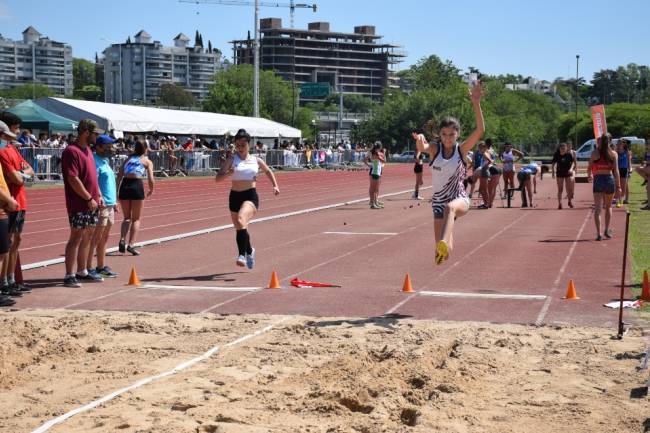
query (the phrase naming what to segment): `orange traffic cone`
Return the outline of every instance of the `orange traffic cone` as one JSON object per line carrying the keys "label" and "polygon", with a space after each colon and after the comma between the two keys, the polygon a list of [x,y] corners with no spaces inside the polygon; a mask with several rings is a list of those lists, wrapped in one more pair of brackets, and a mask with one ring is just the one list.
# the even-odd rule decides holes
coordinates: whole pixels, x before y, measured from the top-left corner
{"label": "orange traffic cone", "polygon": [[641,300],[648,302],[650,302],[650,284],[647,271],[644,271],[642,289]]}
{"label": "orange traffic cone", "polygon": [[268,289],[279,289],[281,288],[277,274],[275,270],[273,270],[272,273],[268,286]]}
{"label": "orange traffic cone", "polygon": [[573,280],[569,280],[569,281],[566,294],[564,298],[562,299],[572,300],[576,300],[581,299],[577,296]]}
{"label": "orange traffic cone", "polygon": [[407,272],[403,285],[402,292],[414,292],[409,274]]}
{"label": "orange traffic cone", "polygon": [[127,285],[140,286],[141,284],[136,272],[135,266],[133,266],[131,271],[129,280]]}

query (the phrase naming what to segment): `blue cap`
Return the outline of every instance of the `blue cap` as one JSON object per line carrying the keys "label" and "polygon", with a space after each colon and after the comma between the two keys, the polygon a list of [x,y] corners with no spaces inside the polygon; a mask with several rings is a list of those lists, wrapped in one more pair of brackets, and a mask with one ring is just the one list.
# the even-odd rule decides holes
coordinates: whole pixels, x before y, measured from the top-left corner
{"label": "blue cap", "polygon": [[95,142],[96,146],[97,145],[114,144],[117,140],[114,139],[108,135],[104,134],[98,136]]}

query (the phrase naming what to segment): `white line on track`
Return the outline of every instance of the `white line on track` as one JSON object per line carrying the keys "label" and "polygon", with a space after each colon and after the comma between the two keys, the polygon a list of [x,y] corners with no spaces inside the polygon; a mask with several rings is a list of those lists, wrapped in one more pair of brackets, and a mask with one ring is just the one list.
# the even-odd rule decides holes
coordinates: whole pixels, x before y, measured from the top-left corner
{"label": "white line on track", "polygon": [[593,209],[589,209],[579,230],[559,271],[547,298],[538,315],[535,325],[540,326],[544,321],[552,300],[552,295],[557,291],[561,279],[572,256],[574,252],[578,242],[591,215]]}
{"label": "white line on track", "polygon": [[[311,208],[263,217],[251,220],[250,224],[258,223],[302,215],[358,203],[366,202],[369,198],[366,197],[357,199]],[[226,230],[234,227],[232,223],[224,225],[164,237],[135,243],[134,247],[139,247],[158,244],[162,243],[215,232]],[[59,258],[53,259],[22,265],[22,271],[63,263],[65,260],[64,256]],[[381,195],[380,197],[388,197],[400,195],[407,193],[412,193],[412,189],[400,191]],[[117,247],[107,249],[107,253],[117,251]],[[65,244],[66,241],[47,245],[50,246]],[[42,246],[28,248],[22,248],[23,251],[36,248],[42,248]],[[430,189],[431,187],[420,188],[422,189]]]}
{"label": "white line on track", "polygon": [[32,433],[44,433],[54,426],[62,423],[68,419],[80,413],[85,412],[109,401],[114,399],[120,395],[134,390],[150,383],[178,373],[192,366],[209,358],[223,349],[237,345],[267,332],[289,318],[285,317],[274,323],[252,333],[243,336],[223,345],[216,345],[201,355],[180,364],[168,371],[141,379],[130,385],[110,393],[101,398],[66,413],[45,423],[38,428],[32,431]]}
{"label": "white line on track", "polygon": [[214,286],[199,286],[177,285],[144,284],[138,287],[138,289],[161,290],[201,290],[205,291],[244,292],[250,292],[257,291],[262,289],[262,287],[228,287],[224,286],[220,287]]}
{"label": "white line on track", "polygon": [[78,306],[84,304],[103,299],[114,296],[115,295],[123,293],[130,291],[134,289],[134,287],[130,287],[130,288],[125,289],[114,292],[101,296],[87,300],[82,301],[71,304],[66,305],[60,308],[66,309]]}
{"label": "white line on track", "polygon": [[530,300],[544,300],[548,297],[544,295],[510,294],[486,293],[456,292],[427,291],[418,291],[418,294],[423,296],[442,297],[467,298],[494,299]]}
{"label": "white line on track", "polygon": [[323,232],[323,234],[347,235],[367,235],[388,236],[394,236],[398,234],[399,233],[395,233],[373,232],[348,232],[330,231]]}

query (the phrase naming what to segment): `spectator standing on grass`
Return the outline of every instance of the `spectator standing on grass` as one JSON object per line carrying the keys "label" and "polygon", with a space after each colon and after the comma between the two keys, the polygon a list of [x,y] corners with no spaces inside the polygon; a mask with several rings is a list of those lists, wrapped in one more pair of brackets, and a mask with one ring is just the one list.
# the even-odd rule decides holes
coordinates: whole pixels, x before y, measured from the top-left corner
{"label": "spectator standing on grass", "polygon": [[[120,169],[118,177],[119,192],[118,196],[123,214],[123,219],[121,227],[118,249],[121,253],[128,252],[135,256],[141,255],[139,251],[135,249],[134,245],[137,233],[139,231],[145,196],[144,187],[144,179],[146,176],[148,183],[148,191],[145,197],[150,197],[154,190],[154,184],[153,165],[147,156],[148,149],[145,142],[141,140],[136,142],[134,151],[124,163]],[[126,240],[127,235],[129,236],[127,245]]]}
{"label": "spectator standing on grass", "polygon": [[[118,211],[117,202],[117,191],[115,174],[110,164],[110,159],[113,154],[113,146],[116,140],[107,135],[100,135],[95,142],[94,152],[94,159],[98,184],[103,201],[103,205],[99,207],[98,223],[93,235],[91,246],[88,253],[87,266],[88,272],[98,275],[105,278],[113,278],[117,277],[117,273],[113,272],[110,267],[105,264],[106,247],[109,235],[115,219],[114,215]],[[93,257],[96,251],[97,263],[96,267],[92,267]]]}
{"label": "spectator standing on grass", "polygon": [[[610,228],[612,213],[612,200],[615,193],[621,194],[620,177],[618,167],[618,155],[611,147],[611,135],[605,134],[597,139],[598,147],[592,153],[589,161],[588,170],[588,182],[593,181],[594,213],[594,219],[597,232],[596,241],[602,241],[602,235],[609,240],[612,236]],[[605,230],[601,233],[601,211],[604,207],[605,213]]]}
{"label": "spectator standing on grass", "polygon": [[623,138],[618,141],[617,145],[618,163],[620,179],[620,183],[622,192],[618,198],[616,206],[620,207],[624,204],[628,204],[629,197],[628,180],[631,173],[630,169],[631,165],[632,156],[630,148],[630,141],[624,138]]}
{"label": "spectator standing on grass", "polygon": [[568,202],[568,206],[572,208],[574,207],[572,203],[574,192],[574,185],[573,178],[575,174],[575,167],[576,161],[574,160],[572,155],[568,150],[566,143],[561,143],[553,157],[551,168],[552,173],[552,177],[556,179],[557,183],[557,187],[558,209],[562,209],[562,200],[564,189],[566,188]]}
{"label": "spectator standing on grass", "polygon": [[[0,287],[6,286],[23,291],[28,291],[27,287],[15,281],[15,272],[25,219],[27,204],[26,192],[24,185],[26,179],[33,178],[34,172],[32,168],[23,157],[12,141],[7,141],[6,145],[0,149],[0,164],[3,170],[5,180],[8,185],[11,196],[17,201],[18,207],[13,211],[9,213],[10,248],[8,258],[3,262],[3,266],[0,272]],[[21,118],[9,112],[3,112],[0,116],[0,120],[6,124],[10,132],[16,136],[20,131]]]}
{"label": "spectator standing on grass", "polygon": [[[18,203],[11,195],[2,170],[2,165],[0,165],[0,268],[4,265],[8,258],[8,254],[10,247],[9,214],[15,212],[18,207]],[[11,297],[21,297],[23,290],[17,286],[4,284],[0,289],[0,307],[10,306],[16,302]],[[0,122],[0,146],[4,146],[17,137],[4,122]]]}
{"label": "spectator standing on grass", "polygon": [[[94,159],[90,146],[95,143],[98,135],[102,132],[94,121],[89,119],[79,121],[77,141],[69,144],[62,154],[62,168],[66,206],[70,227],[70,235],[65,250],[65,268],[64,286],[74,288],[82,286],[77,279],[102,282],[103,278],[95,273],[89,273],[86,264],[92,237],[98,221],[98,209],[103,203],[98,183]],[[77,273],[73,272],[76,263]]]}
{"label": "spectator standing on grass", "polygon": [[650,136],[646,140],[646,147],[644,161],[644,165],[636,168],[635,170],[643,179],[642,186],[646,186],[646,195],[645,206],[640,209],[645,210],[650,210],[650,183],[647,181],[650,177]]}

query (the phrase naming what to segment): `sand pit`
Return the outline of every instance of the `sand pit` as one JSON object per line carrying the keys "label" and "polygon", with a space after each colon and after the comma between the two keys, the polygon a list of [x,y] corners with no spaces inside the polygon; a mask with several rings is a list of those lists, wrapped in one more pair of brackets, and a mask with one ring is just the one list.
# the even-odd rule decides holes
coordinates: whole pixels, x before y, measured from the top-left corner
{"label": "sand pit", "polygon": [[346,320],[298,317],[197,315],[63,311],[0,312],[0,405],[0,432],[30,432],[47,421],[141,379],[167,371],[217,345],[223,345],[275,323],[271,330],[227,348],[179,373],[154,381],[52,427],[50,432],[368,432],[640,432],[650,424],[649,398],[632,391],[646,382],[648,371],[637,371],[646,343],[640,332],[633,331],[621,341],[611,339],[613,330],[581,327],[544,327],[417,321],[396,318]]}

